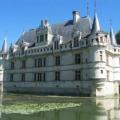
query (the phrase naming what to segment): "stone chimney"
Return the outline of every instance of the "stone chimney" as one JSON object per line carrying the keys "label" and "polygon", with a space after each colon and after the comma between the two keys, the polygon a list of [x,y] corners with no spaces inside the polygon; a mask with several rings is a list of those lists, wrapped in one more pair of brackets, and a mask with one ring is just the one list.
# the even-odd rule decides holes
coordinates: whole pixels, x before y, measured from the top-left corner
{"label": "stone chimney", "polygon": [[78,11],[73,11],[73,24],[75,24],[79,22],[80,20],[80,16]]}
{"label": "stone chimney", "polygon": [[40,25],[43,29],[44,25],[44,20],[41,20],[41,25]]}
{"label": "stone chimney", "polygon": [[48,20],[45,20],[45,27],[49,26]]}

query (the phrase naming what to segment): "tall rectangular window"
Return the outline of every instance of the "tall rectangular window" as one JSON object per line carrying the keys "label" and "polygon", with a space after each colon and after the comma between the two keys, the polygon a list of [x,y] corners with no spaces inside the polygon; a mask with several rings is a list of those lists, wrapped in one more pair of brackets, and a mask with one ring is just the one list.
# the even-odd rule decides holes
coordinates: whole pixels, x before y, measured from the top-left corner
{"label": "tall rectangular window", "polygon": [[43,58],[34,59],[34,66],[37,67],[46,67],[46,57],[41,57]]}
{"label": "tall rectangular window", "polygon": [[43,81],[47,80],[46,79],[46,74],[47,73],[43,72]]}
{"label": "tall rectangular window", "polygon": [[34,81],[45,81],[46,79],[46,75],[45,77],[46,73],[44,72],[40,72],[38,73],[34,73]]}
{"label": "tall rectangular window", "polygon": [[78,47],[79,45],[79,41],[78,37],[75,37],[74,40],[74,47]]}
{"label": "tall rectangular window", "polygon": [[56,56],[55,59],[55,61],[56,65],[60,65],[60,56]]}
{"label": "tall rectangular window", "polygon": [[34,73],[34,81],[37,81],[37,73]]}
{"label": "tall rectangular window", "polygon": [[44,67],[46,67],[46,57],[42,58],[44,59]]}
{"label": "tall rectangular window", "polygon": [[59,49],[59,41],[55,41],[54,44],[54,46],[55,50]]}
{"label": "tall rectangular window", "polygon": [[36,68],[37,66],[37,59],[34,59],[34,62]]}
{"label": "tall rectangular window", "polygon": [[39,36],[37,36],[37,43],[39,43]]}
{"label": "tall rectangular window", "polygon": [[25,73],[22,73],[21,77],[21,81],[24,82],[25,82]]}
{"label": "tall rectangular window", "polygon": [[38,61],[38,67],[42,67],[42,58],[39,58]]}
{"label": "tall rectangular window", "polygon": [[22,69],[26,68],[26,61],[24,59],[22,62]]}
{"label": "tall rectangular window", "polygon": [[81,80],[81,71],[80,70],[76,70],[75,73],[75,80],[77,81]]}
{"label": "tall rectangular window", "polygon": [[14,62],[11,62],[11,68],[13,71],[14,67]]}
{"label": "tall rectangular window", "polygon": [[75,64],[80,64],[81,62],[81,57],[80,52],[79,54],[75,54]]}
{"label": "tall rectangular window", "polygon": [[55,79],[56,81],[60,81],[60,73],[61,72],[57,71],[55,73]]}
{"label": "tall rectangular window", "polygon": [[42,73],[40,73],[42,72],[38,73],[38,81],[42,81]]}
{"label": "tall rectangular window", "polygon": [[44,40],[44,35],[40,35],[40,42],[43,42]]}
{"label": "tall rectangular window", "polygon": [[46,42],[48,38],[48,34],[45,34],[45,40]]}
{"label": "tall rectangular window", "polygon": [[13,80],[13,74],[10,74],[10,82],[13,82],[14,78]]}

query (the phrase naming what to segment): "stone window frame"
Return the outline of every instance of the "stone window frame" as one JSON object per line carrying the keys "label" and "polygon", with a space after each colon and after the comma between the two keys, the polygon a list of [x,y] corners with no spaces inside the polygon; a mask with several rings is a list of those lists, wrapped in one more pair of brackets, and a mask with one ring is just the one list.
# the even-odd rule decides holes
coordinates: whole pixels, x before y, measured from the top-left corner
{"label": "stone window frame", "polygon": [[79,47],[79,37],[77,36],[78,37],[74,37],[74,47]]}
{"label": "stone window frame", "polygon": [[26,68],[26,60],[22,60],[22,67],[21,65],[22,69],[24,69]]}
{"label": "stone window frame", "polygon": [[24,82],[25,82],[26,78],[26,74],[24,73],[22,73],[21,76],[21,81]]}
{"label": "stone window frame", "polygon": [[15,69],[15,64],[13,60],[10,64],[12,64],[10,66],[12,71],[13,70]]}
{"label": "stone window frame", "polygon": [[44,72],[36,72],[38,73],[34,73],[34,81],[46,81],[46,73]]}
{"label": "stone window frame", "polygon": [[54,49],[57,50],[59,49],[59,41],[57,40],[55,41],[54,42]]}
{"label": "stone window frame", "polygon": [[80,53],[76,53],[75,56],[75,64],[80,64],[81,62],[81,54]]}
{"label": "stone window frame", "polygon": [[12,72],[10,75],[10,82],[13,82],[14,80],[14,74]]}
{"label": "stone window frame", "polygon": [[80,70],[75,70],[75,79],[76,81],[80,81],[81,79],[81,70],[79,69]]}
{"label": "stone window frame", "polygon": [[56,55],[55,58],[55,65],[58,66],[61,64],[61,56],[60,55]]}
{"label": "stone window frame", "polygon": [[55,74],[55,81],[60,81],[60,71],[56,71]]}

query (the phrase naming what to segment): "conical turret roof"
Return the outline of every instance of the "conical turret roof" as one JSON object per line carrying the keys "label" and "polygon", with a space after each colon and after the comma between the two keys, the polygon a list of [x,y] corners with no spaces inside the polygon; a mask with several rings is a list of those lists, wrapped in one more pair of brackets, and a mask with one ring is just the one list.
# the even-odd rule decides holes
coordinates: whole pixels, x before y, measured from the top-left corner
{"label": "conical turret roof", "polygon": [[94,18],[94,19],[91,32],[94,33],[95,33],[101,30],[99,20],[96,12]]}
{"label": "conical turret roof", "polygon": [[112,26],[110,29],[110,36],[112,45],[117,45],[117,44],[114,32]]}
{"label": "conical turret roof", "polygon": [[4,54],[6,54],[8,51],[9,50],[7,41],[7,37],[5,37],[4,40],[2,48],[2,51],[0,51]]}

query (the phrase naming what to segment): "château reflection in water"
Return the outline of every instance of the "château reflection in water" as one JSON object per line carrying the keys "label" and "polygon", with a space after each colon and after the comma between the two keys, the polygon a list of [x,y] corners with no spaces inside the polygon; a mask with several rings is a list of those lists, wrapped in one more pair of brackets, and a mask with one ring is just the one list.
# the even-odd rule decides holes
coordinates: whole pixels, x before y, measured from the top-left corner
{"label": "ch\u00e2teau reflection in water", "polygon": [[[31,114],[27,114],[13,113],[6,113],[0,109],[1,114],[0,115],[0,120],[120,120],[120,100],[119,98],[111,99],[105,98],[107,99],[99,98],[94,99],[88,98],[72,98],[72,100],[60,100],[63,102],[72,102],[73,99],[73,103],[81,103],[81,106],[77,107],[63,109],[50,111],[44,112],[35,113]],[[2,93],[1,92],[0,99],[0,106],[7,104],[14,104],[14,102],[16,103],[15,99],[13,100],[12,100],[13,98],[8,95],[7,99],[3,97]],[[35,98],[37,96],[34,96],[34,103],[36,103]],[[16,97],[17,99],[18,95],[14,95],[14,99]],[[21,99],[24,98],[21,94]],[[39,99],[38,95],[37,97],[37,101]],[[25,99],[22,101],[26,102]],[[60,97],[59,99],[61,99]]]}

